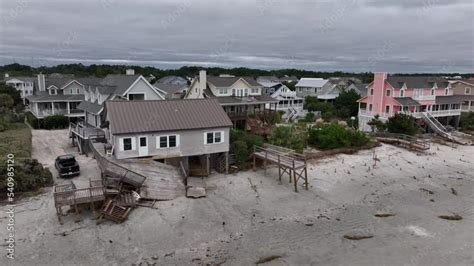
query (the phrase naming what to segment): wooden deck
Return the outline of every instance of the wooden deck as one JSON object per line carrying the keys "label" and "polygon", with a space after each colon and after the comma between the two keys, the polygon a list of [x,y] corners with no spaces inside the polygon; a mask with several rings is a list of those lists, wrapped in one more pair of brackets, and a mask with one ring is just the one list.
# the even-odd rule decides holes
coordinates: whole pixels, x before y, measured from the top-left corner
{"label": "wooden deck", "polygon": [[90,187],[77,189],[75,185],[72,181],[70,184],[62,185],[55,186],[53,195],[54,197],[54,202],[57,212],[59,222],[62,224],[62,215],[63,217],[62,208],[64,206],[71,206],[71,208],[74,208],[76,215],[76,221],[80,221],[79,212],[79,205],[90,204],[92,211],[95,216],[95,207],[94,203],[97,202],[104,201],[105,199],[104,187],[100,185],[101,186],[91,186],[96,185],[98,181],[90,181]]}
{"label": "wooden deck", "polygon": [[260,159],[263,160],[264,166],[264,172],[266,176],[268,163],[277,165],[279,172],[279,180],[281,183],[281,179],[284,174],[289,174],[289,183],[293,182],[295,191],[296,192],[298,191],[297,184],[300,179],[303,179],[305,188],[307,191],[308,187],[307,172],[307,167],[306,160],[305,156],[297,153],[293,150],[269,144],[265,144],[265,147],[254,146],[253,159],[253,167],[256,171],[256,159]]}

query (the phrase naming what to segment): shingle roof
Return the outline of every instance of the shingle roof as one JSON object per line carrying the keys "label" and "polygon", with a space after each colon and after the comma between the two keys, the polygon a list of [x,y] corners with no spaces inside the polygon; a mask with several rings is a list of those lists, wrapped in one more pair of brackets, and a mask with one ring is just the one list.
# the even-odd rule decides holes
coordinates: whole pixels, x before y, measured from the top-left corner
{"label": "shingle roof", "polygon": [[472,99],[473,98],[469,97],[471,95],[453,95],[449,96],[436,96],[436,101],[435,99],[436,104],[456,104],[464,102],[466,100]]}
{"label": "shingle roof", "polygon": [[431,76],[388,76],[387,80],[390,85],[395,88],[400,89],[405,83],[408,88],[432,88],[436,82],[438,88],[445,88],[448,84],[448,80],[441,77]]}
{"label": "shingle roof", "polygon": [[180,92],[186,87],[185,85],[175,84],[163,83],[157,82],[152,85],[154,86],[161,90],[162,90],[169,94],[179,93]]}
{"label": "shingle roof", "polygon": [[325,85],[328,81],[328,80],[320,78],[301,78],[295,86],[300,87],[321,87]]}
{"label": "shingle roof", "polygon": [[83,101],[85,96],[81,94],[77,95],[50,95],[47,93],[41,92],[40,94],[36,95],[31,95],[26,97],[29,101],[34,102],[57,102],[76,101]]}
{"label": "shingle roof", "polygon": [[101,82],[102,85],[115,86],[116,86],[115,94],[119,95],[123,95],[127,90],[140,76],[141,75],[134,75],[114,74],[108,74]]}
{"label": "shingle roof", "polygon": [[14,79],[20,80],[26,82],[33,82],[37,79],[35,77],[19,76],[9,76],[11,77],[7,77],[3,80],[6,81],[8,81]]}
{"label": "shingle roof", "polygon": [[100,113],[103,108],[103,106],[99,104],[98,103],[97,101],[92,103],[93,102],[87,101],[82,101],[77,107],[78,109],[86,111],[90,113],[96,114],[96,115]]}
{"label": "shingle roof", "polygon": [[421,106],[421,104],[417,101],[415,100],[410,97],[394,97],[394,100],[401,104],[403,106]]}
{"label": "shingle roof", "polygon": [[216,99],[189,99],[185,100],[174,100],[164,101],[160,100],[154,101],[106,101],[106,107],[112,134],[119,134],[184,130],[209,128],[228,127],[232,126],[232,122],[227,115]]}
{"label": "shingle roof", "polygon": [[252,86],[261,86],[254,78],[250,77],[223,77],[211,76],[207,76],[207,81],[217,87],[228,87],[235,83],[235,82],[241,78],[243,79]]}
{"label": "shingle roof", "polygon": [[187,84],[187,80],[179,76],[165,76],[159,79],[158,79],[157,83],[177,84],[181,85],[185,85]]}

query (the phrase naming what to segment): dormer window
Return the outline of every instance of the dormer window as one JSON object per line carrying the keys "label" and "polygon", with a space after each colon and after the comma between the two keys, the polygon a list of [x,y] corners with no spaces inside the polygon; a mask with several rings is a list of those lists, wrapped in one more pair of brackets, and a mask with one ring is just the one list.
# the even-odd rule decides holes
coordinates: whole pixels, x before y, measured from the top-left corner
{"label": "dormer window", "polygon": [[433,89],[435,88],[431,89],[431,96],[434,96],[435,94],[435,89]]}
{"label": "dormer window", "polygon": [[404,97],[405,95],[405,89],[401,89],[400,92],[400,97]]}
{"label": "dormer window", "polygon": [[444,94],[445,96],[449,95],[449,88],[446,88]]}
{"label": "dormer window", "polygon": [[387,90],[386,92],[386,96],[389,97],[391,96],[391,90]]}
{"label": "dormer window", "polygon": [[57,89],[50,89],[49,92],[50,95],[57,95]]}

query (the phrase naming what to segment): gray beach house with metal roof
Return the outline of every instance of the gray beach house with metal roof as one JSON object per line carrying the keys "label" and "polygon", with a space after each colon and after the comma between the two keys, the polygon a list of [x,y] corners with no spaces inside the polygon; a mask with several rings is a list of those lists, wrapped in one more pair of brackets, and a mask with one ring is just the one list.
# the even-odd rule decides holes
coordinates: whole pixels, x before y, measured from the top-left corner
{"label": "gray beach house with metal roof", "polygon": [[108,126],[105,130],[107,139],[112,148],[113,156],[117,159],[147,157],[160,160],[177,166],[181,164],[187,169],[208,175],[211,167],[224,171],[227,169],[227,161],[229,149],[229,131],[232,126],[232,122],[216,99],[191,99],[193,100],[143,101],[107,101],[105,105],[106,121]]}

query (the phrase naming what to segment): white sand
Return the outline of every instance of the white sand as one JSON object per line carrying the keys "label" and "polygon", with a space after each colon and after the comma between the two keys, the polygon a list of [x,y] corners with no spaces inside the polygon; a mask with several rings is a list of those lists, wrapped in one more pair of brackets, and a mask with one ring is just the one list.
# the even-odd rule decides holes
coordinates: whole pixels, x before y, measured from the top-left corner
{"label": "white sand", "polygon": [[[157,209],[141,207],[133,211],[126,223],[118,225],[108,222],[98,225],[85,214],[81,223],[74,223],[72,215],[65,217],[65,224],[61,226],[57,221],[51,192],[21,202],[17,208],[16,265],[50,264],[118,265],[138,263],[163,265],[221,263],[228,265],[252,265],[261,257],[273,255],[282,256],[269,264],[278,265],[474,265],[473,253],[474,231],[474,147],[459,147],[455,149],[444,146],[431,147],[431,155],[421,155],[391,146],[384,145],[374,150],[379,160],[374,167],[373,150],[363,151],[354,155],[341,155],[316,162],[309,167],[310,190],[295,193],[286,179],[280,186],[277,181],[277,169],[271,169],[265,178],[261,170],[254,172],[250,171],[228,176],[214,175],[206,182],[217,189],[209,191],[207,198],[199,199],[178,198],[172,201],[160,202]],[[465,218],[460,221],[446,221],[436,216],[454,212]],[[344,234],[373,235],[373,238],[356,241],[344,239]],[[5,208],[0,206],[0,227],[5,228]],[[377,218],[373,214],[393,213],[393,217]],[[55,150],[55,145],[53,140],[51,149]],[[453,187],[458,195],[451,192]]]}

